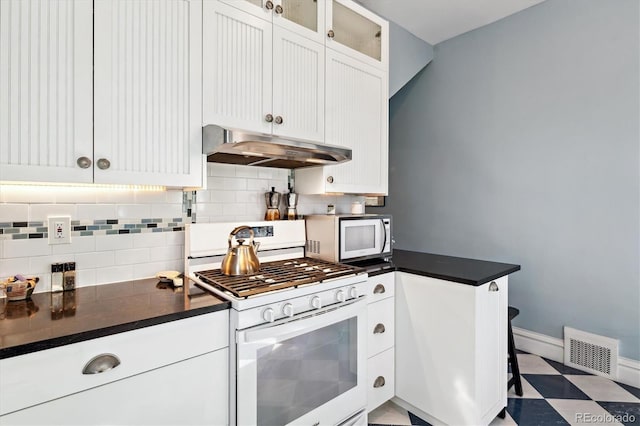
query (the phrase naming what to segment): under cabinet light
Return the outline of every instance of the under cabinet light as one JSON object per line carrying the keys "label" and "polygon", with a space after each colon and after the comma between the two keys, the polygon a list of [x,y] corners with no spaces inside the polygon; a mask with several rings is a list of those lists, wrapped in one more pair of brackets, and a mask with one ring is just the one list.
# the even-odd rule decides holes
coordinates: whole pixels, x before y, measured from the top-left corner
{"label": "under cabinet light", "polygon": [[136,191],[155,192],[166,191],[166,187],[159,185],[136,185],[114,184],[73,183],[39,182],[26,182],[0,181],[0,192],[4,189],[9,189],[19,187],[27,187],[40,188],[44,190],[51,189],[58,190],[62,188],[72,190],[76,188],[87,189],[93,189],[101,191]]}

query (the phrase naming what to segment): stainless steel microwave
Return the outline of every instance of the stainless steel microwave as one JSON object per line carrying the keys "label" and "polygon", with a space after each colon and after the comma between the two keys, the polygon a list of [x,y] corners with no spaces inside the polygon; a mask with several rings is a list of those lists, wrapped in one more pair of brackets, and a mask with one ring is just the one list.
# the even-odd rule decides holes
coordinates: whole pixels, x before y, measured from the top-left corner
{"label": "stainless steel microwave", "polygon": [[326,261],[347,263],[362,260],[378,258],[385,259],[391,257],[392,251],[391,224],[391,215],[364,215],[314,215],[306,216],[306,256],[321,259]]}

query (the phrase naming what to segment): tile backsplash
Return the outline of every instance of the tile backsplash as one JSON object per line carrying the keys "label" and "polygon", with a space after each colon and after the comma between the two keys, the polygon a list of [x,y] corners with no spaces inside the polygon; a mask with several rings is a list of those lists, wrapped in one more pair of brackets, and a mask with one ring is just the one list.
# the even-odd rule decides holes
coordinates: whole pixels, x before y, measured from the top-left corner
{"label": "tile backsplash", "polygon": [[[78,287],[102,284],[126,280],[151,277],[161,270],[183,270],[184,224],[192,220],[183,207],[183,191],[152,192],[88,187],[61,187],[1,186],[0,191],[0,280],[16,274],[41,277],[35,292],[50,292],[50,264],[58,262],[76,261]],[[256,221],[263,219],[266,208],[263,194],[273,187],[279,192],[286,193],[289,180],[289,170],[217,164],[207,164],[207,189],[196,192],[192,210],[196,222]],[[335,205],[337,213],[349,213],[352,201],[363,201],[364,197],[344,195],[340,196],[300,195],[297,212],[302,215],[326,213],[328,203]],[[47,216],[71,216],[72,244],[49,245],[47,235]]]}

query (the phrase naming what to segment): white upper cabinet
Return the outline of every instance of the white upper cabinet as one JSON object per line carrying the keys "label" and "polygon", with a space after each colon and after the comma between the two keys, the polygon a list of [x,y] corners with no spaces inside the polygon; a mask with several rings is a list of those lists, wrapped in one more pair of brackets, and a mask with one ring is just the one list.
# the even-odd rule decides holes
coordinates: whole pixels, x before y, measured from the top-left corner
{"label": "white upper cabinet", "polygon": [[359,5],[350,0],[327,0],[326,5],[326,46],[384,70],[388,70],[389,60],[389,27],[388,22]]}
{"label": "white upper cabinet", "polygon": [[325,140],[327,144],[344,146],[352,149],[352,161],[332,166],[297,169],[295,172],[297,192],[305,194],[339,193],[374,194],[386,195],[388,191],[388,73],[344,54],[327,48],[326,53],[326,113]]}
{"label": "white upper cabinet", "polygon": [[[203,105],[204,109],[203,124],[214,124],[226,127],[315,141],[324,143],[324,45],[315,41],[321,38],[318,32],[309,28],[322,28],[320,23],[301,15],[300,7],[293,7],[301,1],[284,1],[271,4],[271,9],[257,6],[256,2],[245,0],[207,1],[204,5]],[[323,9],[317,9],[318,16],[323,15]]]}
{"label": "white upper cabinet", "polygon": [[92,1],[2,0],[0,4],[0,181],[93,182],[92,167],[82,168],[76,163],[88,164],[81,159],[92,161],[93,152],[92,93]]}
{"label": "white upper cabinet", "polygon": [[167,0],[150,2],[143,0],[95,0],[95,65],[94,70],[95,116],[95,182],[121,184],[129,183],[174,186],[201,186],[202,175],[201,96],[202,2],[197,0]]}

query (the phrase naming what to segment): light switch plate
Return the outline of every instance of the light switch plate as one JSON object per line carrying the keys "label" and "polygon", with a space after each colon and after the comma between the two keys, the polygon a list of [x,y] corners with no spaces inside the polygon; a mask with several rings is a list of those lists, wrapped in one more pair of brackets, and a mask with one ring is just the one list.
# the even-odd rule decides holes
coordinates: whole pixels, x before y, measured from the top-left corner
{"label": "light switch plate", "polygon": [[71,218],[68,216],[58,216],[56,217],[48,217],[48,242],[50,245],[63,244],[71,244],[71,233],[70,226]]}

